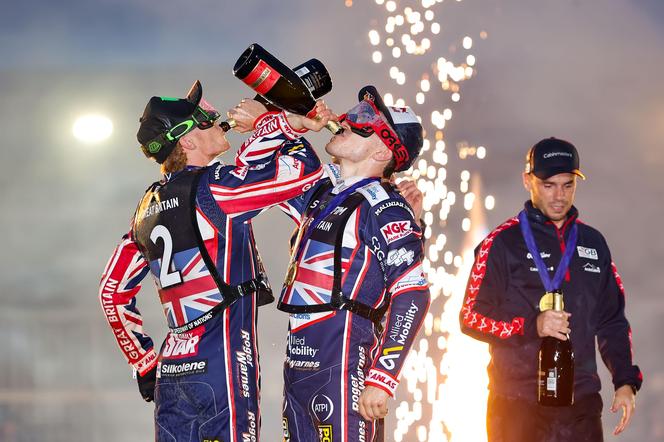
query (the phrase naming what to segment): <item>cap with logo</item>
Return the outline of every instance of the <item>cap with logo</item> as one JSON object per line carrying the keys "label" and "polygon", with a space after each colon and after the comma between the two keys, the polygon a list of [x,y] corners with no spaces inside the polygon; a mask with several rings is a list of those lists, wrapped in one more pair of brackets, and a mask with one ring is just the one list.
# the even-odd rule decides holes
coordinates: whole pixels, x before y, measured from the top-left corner
{"label": "cap with logo", "polygon": [[192,86],[185,98],[174,98],[153,96],[148,102],[140,119],[140,125],[137,134],[137,138],[145,155],[156,160],[160,164],[164,162],[177,143],[177,138],[164,136],[169,130],[188,120],[196,110],[202,98],[202,84],[197,80]]}
{"label": "cap with logo", "polygon": [[531,173],[541,179],[546,179],[552,176],[562,173],[570,173],[575,174],[585,180],[585,175],[579,170],[579,155],[574,145],[567,141],[553,137],[541,140],[537,143],[528,151],[525,172]]}
{"label": "cap with logo", "polygon": [[[403,159],[398,161],[397,172],[405,171],[409,168],[420,153],[423,143],[423,129],[416,115],[410,107],[404,107],[386,106],[381,96],[373,85],[369,85],[362,88],[358,94],[358,100],[361,101],[367,99],[371,100],[376,106],[381,113],[387,120],[390,126],[395,132],[405,149],[400,150],[402,154],[405,154]],[[398,153],[393,150],[395,157]]]}

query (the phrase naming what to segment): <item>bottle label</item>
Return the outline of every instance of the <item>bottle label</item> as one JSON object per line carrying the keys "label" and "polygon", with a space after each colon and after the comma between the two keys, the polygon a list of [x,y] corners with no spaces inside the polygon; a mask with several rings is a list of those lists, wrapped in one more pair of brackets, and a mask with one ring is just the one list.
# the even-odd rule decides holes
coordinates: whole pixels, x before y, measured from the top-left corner
{"label": "bottle label", "polygon": [[272,88],[281,76],[275,69],[270,66],[263,60],[259,60],[257,64],[247,76],[242,81],[248,85],[259,94],[264,95]]}
{"label": "bottle label", "polygon": [[551,392],[556,393],[557,387],[557,370],[556,368],[552,368],[547,371],[546,388],[546,390]]}

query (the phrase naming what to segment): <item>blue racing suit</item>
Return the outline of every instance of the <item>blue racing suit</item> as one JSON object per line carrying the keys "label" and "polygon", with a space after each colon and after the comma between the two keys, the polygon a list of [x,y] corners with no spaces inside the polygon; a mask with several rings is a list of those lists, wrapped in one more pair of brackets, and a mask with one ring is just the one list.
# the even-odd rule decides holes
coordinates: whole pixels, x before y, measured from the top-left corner
{"label": "blue racing suit", "polygon": [[399,373],[429,306],[430,295],[422,267],[423,249],[420,229],[407,202],[390,185],[382,185],[378,179],[365,181],[326,216],[316,219],[335,196],[362,180],[356,177],[341,181],[336,166],[324,166],[328,175],[301,196],[278,206],[294,218],[304,235],[294,239],[297,270],[283,287],[278,308],[290,313],[290,319],[284,375],[284,395],[283,428],[285,441],[383,441],[383,420],[367,421],[359,414],[359,397],[366,385],[382,388],[392,397],[398,385]]}
{"label": "blue racing suit", "polygon": [[[234,166],[215,163],[206,167],[188,167],[181,172],[169,174],[147,190],[134,216],[130,233],[124,236],[108,263],[101,279],[99,296],[106,318],[125,357],[141,376],[156,369],[155,405],[156,439],[160,441],[215,441],[233,442],[258,439],[260,423],[259,404],[259,365],[256,338],[257,306],[272,300],[254,240],[251,219],[267,208],[297,196],[319,179],[322,172],[319,160],[307,142],[300,139],[301,133],[292,129],[283,114],[269,113],[257,121],[255,133],[241,146]],[[143,320],[135,302],[141,282],[148,273],[153,275],[170,330],[158,354],[142,326]]]}

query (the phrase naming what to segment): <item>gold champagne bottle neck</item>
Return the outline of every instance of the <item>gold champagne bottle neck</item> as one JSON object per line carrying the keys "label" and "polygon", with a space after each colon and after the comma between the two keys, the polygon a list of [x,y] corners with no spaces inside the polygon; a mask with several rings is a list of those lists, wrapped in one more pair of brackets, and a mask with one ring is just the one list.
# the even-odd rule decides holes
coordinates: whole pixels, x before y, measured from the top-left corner
{"label": "gold champagne bottle neck", "polygon": [[563,296],[562,292],[556,290],[553,294],[553,309],[556,311],[563,311]]}

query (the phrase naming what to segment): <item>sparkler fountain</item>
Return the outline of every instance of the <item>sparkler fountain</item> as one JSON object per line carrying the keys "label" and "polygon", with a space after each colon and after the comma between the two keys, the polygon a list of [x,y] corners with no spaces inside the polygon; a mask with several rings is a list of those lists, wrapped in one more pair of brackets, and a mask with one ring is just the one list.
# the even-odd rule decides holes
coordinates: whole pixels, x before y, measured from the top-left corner
{"label": "sparkler fountain", "polygon": [[[473,261],[473,249],[485,235],[484,210],[492,210],[496,201],[490,195],[481,200],[481,183],[479,174],[463,170],[458,183],[450,184],[448,174],[450,161],[461,170],[466,160],[486,158],[487,149],[464,141],[456,143],[454,154],[448,151],[443,130],[452,119],[454,107],[459,105],[461,98],[461,84],[476,75],[476,57],[470,53],[474,43],[471,36],[461,37],[442,50],[441,23],[437,20],[443,0],[422,0],[405,6],[403,2],[374,0],[379,10],[376,15],[385,18],[384,29],[369,29],[368,36],[372,61],[387,68],[393,91],[384,93],[383,97],[387,105],[404,106],[405,98],[418,115],[424,116],[425,139],[421,157],[406,174],[424,194],[425,248],[424,268],[431,286],[432,302],[418,341],[414,345],[402,371],[402,385],[397,394],[395,415],[397,424],[389,430],[394,441],[486,441],[485,418],[488,352],[486,345],[461,334],[458,319],[467,280]],[[423,66],[427,67],[413,73],[413,66]],[[480,39],[487,39],[486,31],[479,34]],[[352,0],[345,0],[346,7],[352,7]]]}

